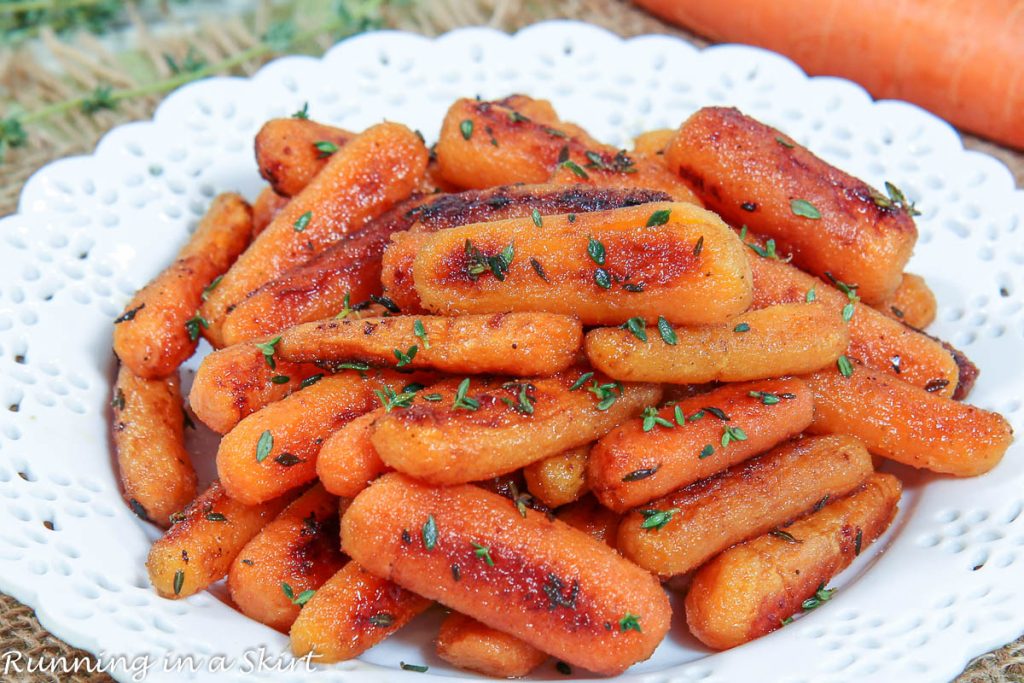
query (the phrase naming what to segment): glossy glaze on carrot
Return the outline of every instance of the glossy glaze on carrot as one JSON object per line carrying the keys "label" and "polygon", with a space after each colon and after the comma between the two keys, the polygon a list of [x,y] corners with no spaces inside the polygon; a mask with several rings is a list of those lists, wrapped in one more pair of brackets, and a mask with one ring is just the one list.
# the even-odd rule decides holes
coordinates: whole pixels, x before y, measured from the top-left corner
{"label": "glossy glaze on carrot", "polygon": [[279,118],[267,121],[255,136],[255,154],[260,173],[271,185],[275,192],[284,197],[290,197],[300,193],[328,162],[334,152],[349,142],[357,134],[308,119],[296,118]]}

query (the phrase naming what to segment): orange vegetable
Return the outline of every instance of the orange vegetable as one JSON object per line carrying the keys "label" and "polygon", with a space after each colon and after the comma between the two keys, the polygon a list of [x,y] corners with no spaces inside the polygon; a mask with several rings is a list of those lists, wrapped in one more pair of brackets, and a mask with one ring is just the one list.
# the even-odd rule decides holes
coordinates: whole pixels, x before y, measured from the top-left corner
{"label": "orange vegetable", "polygon": [[1001,415],[943,397],[860,365],[855,365],[851,376],[845,377],[834,367],[804,377],[815,397],[815,419],[810,428],[813,432],[850,434],[861,440],[871,452],[911,466],[957,476],[974,476],[989,471],[999,463],[1013,439],[1012,427]]}
{"label": "orange vegetable", "polygon": [[289,197],[284,197],[274,192],[272,187],[268,186],[263,189],[252,204],[253,219],[252,224],[252,236],[254,237],[264,230],[289,201]]}
{"label": "orange vegetable", "polygon": [[134,295],[123,313],[115,322],[113,341],[115,353],[137,376],[148,378],[167,377],[194,353],[199,335],[208,321],[197,316],[200,306],[219,276],[223,274],[249,243],[252,230],[252,210],[242,198],[234,194],[223,194],[216,197],[194,233],[178,254],[174,262]]}
{"label": "orange vegetable", "polygon": [[776,130],[740,113],[737,109],[714,107],[701,109],[684,122],[664,155],[669,167],[689,183],[712,210],[733,226],[748,225],[753,232],[775,240],[780,253],[792,253],[795,265],[823,278],[827,272],[843,282],[859,284],[858,294],[868,303],[877,303],[890,296],[897,287],[918,235],[909,212],[861,181],[833,167],[786,138]]}
{"label": "orange vegetable", "polygon": [[617,513],[603,506],[592,496],[587,495],[557,510],[556,517],[567,524],[590,535],[599,541],[613,548],[617,546],[617,533],[622,517]]}
{"label": "orange vegetable", "polygon": [[379,475],[391,469],[380,458],[370,439],[372,425],[378,419],[384,416],[386,410],[382,407],[371,411],[350,421],[326,439],[318,455],[316,468],[317,474],[326,489],[334,494],[345,497],[354,497]]}
{"label": "orange vegetable", "polygon": [[354,133],[306,119],[296,118],[281,118],[268,120],[255,136],[255,154],[260,173],[271,185],[277,194],[287,197],[299,194],[328,162],[333,154],[332,149],[341,148],[355,137]]}
{"label": "orange vegetable", "polygon": [[1021,36],[1024,31],[1024,17],[1016,0],[954,1],[938,5],[922,0],[897,4],[874,0],[864,3],[836,3],[802,0],[768,3],[758,0],[742,0],[725,5],[698,0],[638,0],[637,4],[666,19],[716,41],[751,44],[777,51],[792,59],[812,75],[840,76],[860,83],[877,99],[901,99],[911,101],[966,129],[1011,146],[1024,148],[1024,130],[1018,114],[1024,109],[1024,89],[1020,89]]}
{"label": "orange vegetable", "polygon": [[521,513],[511,501],[472,485],[432,488],[394,472],[378,479],[355,499],[342,520],[343,550],[370,571],[490,626],[512,635],[567,662],[601,674],[618,674],[634,663],[648,658],[668,631],[671,614],[668,599],[655,578],[586,534],[531,509]]}
{"label": "orange vegetable", "polygon": [[393,123],[382,123],[369,128],[331,156],[327,164],[301,192],[295,196],[241,256],[210,295],[201,310],[210,327],[204,332],[215,346],[222,346],[221,325],[230,309],[250,293],[294,266],[308,261],[342,238],[353,233],[411,193],[423,175],[427,160],[427,151],[417,136],[405,126]]}
{"label": "orange vegetable", "polygon": [[902,488],[898,478],[887,474],[873,474],[864,484],[850,494],[795,522],[778,533],[764,535],[730,548],[708,562],[695,573],[685,600],[686,616],[691,633],[714,650],[731,648],[780,628],[809,599],[887,529],[895,516]]}
{"label": "orange vegetable", "polygon": [[[674,405],[667,405],[655,414],[661,423],[653,422],[654,415],[627,421],[599,440],[593,449],[588,463],[587,480],[594,495],[608,508],[623,512],[718,472],[758,454],[803,431],[813,420],[813,404],[811,391],[800,379],[791,378],[725,385],[708,393],[681,400]],[[723,436],[728,428],[741,430],[744,439],[721,446]],[[721,415],[730,418],[723,422]]]}
{"label": "orange vegetable", "polygon": [[518,678],[526,675],[543,663],[548,657],[545,653],[516,637],[487,626],[467,616],[453,612],[443,621],[437,639],[436,646],[438,657],[459,668],[498,678]]}
{"label": "orange vegetable", "polygon": [[232,564],[227,579],[232,601],[248,617],[285,633],[299,614],[300,607],[309,597],[308,591],[315,591],[345,564],[338,539],[338,499],[326,492],[322,486],[317,485],[309,489],[287,507],[242,548]]}
{"label": "orange vegetable", "polygon": [[880,312],[915,328],[922,329],[931,324],[936,317],[937,301],[935,295],[921,276],[905,273],[898,287],[892,295],[876,307]]}
{"label": "orange vegetable", "polygon": [[634,152],[638,154],[651,155],[657,155],[661,156],[676,134],[676,130],[669,128],[648,131],[639,135],[634,138]]}
{"label": "orange vegetable", "polygon": [[183,428],[185,419],[177,374],[163,379],[150,380],[137,377],[127,367],[121,366],[114,388],[112,432],[125,499],[134,513],[161,526],[167,527],[171,515],[182,510],[195,496],[197,478],[184,444]]}
{"label": "orange vegetable", "polygon": [[533,463],[523,468],[523,474],[529,492],[547,507],[554,508],[570,503],[587,493],[588,487],[585,474],[590,450],[590,444],[574,448]]}

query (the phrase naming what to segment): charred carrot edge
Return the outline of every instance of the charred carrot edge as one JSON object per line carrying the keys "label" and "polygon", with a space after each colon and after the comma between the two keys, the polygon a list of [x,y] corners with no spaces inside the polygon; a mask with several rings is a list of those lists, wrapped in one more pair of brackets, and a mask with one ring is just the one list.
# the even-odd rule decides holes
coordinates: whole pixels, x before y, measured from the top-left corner
{"label": "charred carrot edge", "polygon": [[525,676],[542,664],[548,657],[545,653],[516,637],[487,626],[467,616],[453,612],[442,622],[436,643],[436,650],[439,657],[455,667],[497,678],[516,678]]}
{"label": "charred carrot edge", "polygon": [[[671,614],[668,600],[655,578],[586,534],[531,510],[521,512],[513,502],[472,485],[432,488],[393,472],[380,478],[356,498],[342,519],[342,547],[354,560],[376,574],[522,640],[565,661],[597,673],[614,674],[649,656],[668,630]],[[509,603],[519,604],[522,609],[508,610]]]}
{"label": "charred carrot edge", "polygon": [[113,340],[115,353],[138,377],[155,378],[168,376],[194,353],[200,333],[208,326],[208,321],[197,313],[203,301],[216,287],[221,276],[249,244],[252,231],[252,209],[239,195],[223,194],[216,197],[195,232],[177,256],[175,261],[135,294],[123,313],[115,321]]}
{"label": "charred carrot edge", "polygon": [[[652,407],[640,418],[627,421],[599,440],[591,452],[587,473],[588,484],[597,498],[610,509],[623,512],[714,474],[763,452],[808,428],[813,418],[813,398],[809,387],[800,379],[790,378],[725,385],[708,393],[685,399],[657,410]],[[728,437],[727,447],[721,444]]]}
{"label": "charred carrot edge", "polygon": [[686,618],[692,634],[713,649],[728,649],[762,636],[783,626],[800,610],[818,608],[823,598],[814,597],[822,593],[825,600],[832,592],[824,588],[832,577],[844,569],[888,528],[896,513],[901,491],[899,479],[887,474],[873,474],[864,484],[852,493],[785,527],[728,549],[700,568],[694,576],[685,599]]}
{"label": "charred carrot edge", "polygon": [[299,614],[300,608],[316,590],[345,564],[338,539],[339,529],[339,502],[337,497],[326,492],[322,486],[316,485],[306,491],[280,513],[243,547],[231,565],[227,579],[232,601],[248,617],[285,633]]}
{"label": "charred carrot edge", "polygon": [[177,374],[163,379],[144,379],[136,376],[123,365],[119,370],[111,403],[113,411],[113,437],[125,499],[134,513],[141,518],[164,527],[168,526],[171,515],[181,510],[195,497],[197,477],[185,447],[183,431],[185,419]]}
{"label": "charred carrot edge", "polygon": [[146,564],[150,580],[158,594],[165,598],[178,599],[193,595],[227,575],[233,560],[249,540],[254,536],[291,501],[294,495],[285,496],[256,506],[245,505],[228,497],[221,485],[216,481],[172,520],[172,525],[164,535],[152,545]]}
{"label": "charred carrot edge", "polygon": [[328,162],[333,154],[355,137],[354,133],[307,119],[281,118],[268,120],[255,136],[255,154],[260,173],[270,184],[276,193],[284,197],[290,197],[300,193]]}
{"label": "charred carrot edge", "polygon": [[815,397],[815,419],[810,428],[815,433],[848,433],[861,440],[871,452],[911,466],[957,476],[975,476],[990,470],[999,463],[1014,438],[1012,427],[1001,415],[949,399],[857,364],[853,364],[847,377],[836,368],[823,370],[805,377]]}
{"label": "charred carrot edge", "polygon": [[312,653],[313,661],[320,663],[329,663],[353,659],[394,633],[429,607],[431,601],[412,593],[385,579],[379,578],[366,571],[355,562],[350,562],[317,590],[310,600],[305,604],[291,627],[290,634],[292,653],[298,657]]}

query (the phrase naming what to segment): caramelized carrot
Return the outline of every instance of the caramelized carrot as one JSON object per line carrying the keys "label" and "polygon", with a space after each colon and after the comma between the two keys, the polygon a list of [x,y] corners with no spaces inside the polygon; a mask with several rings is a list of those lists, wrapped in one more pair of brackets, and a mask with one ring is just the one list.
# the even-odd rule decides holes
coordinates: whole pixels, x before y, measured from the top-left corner
{"label": "caramelized carrot", "polygon": [[210,295],[201,310],[209,325],[205,333],[215,346],[222,346],[221,324],[229,310],[251,292],[298,264],[305,263],[342,238],[355,232],[412,192],[423,175],[427,160],[427,151],[414,133],[400,124],[382,123],[369,128],[331,156],[327,164],[303,190],[295,196],[241,256]]}
{"label": "caramelized carrot", "polygon": [[222,275],[249,243],[252,230],[252,210],[242,198],[234,194],[223,194],[216,197],[195,232],[178,254],[174,262],[134,295],[123,313],[115,322],[113,341],[115,353],[136,375],[146,378],[167,377],[194,353],[199,335],[208,322],[197,314],[200,306]]}
{"label": "caramelized carrot", "polygon": [[892,295],[874,307],[884,314],[917,329],[923,329],[932,323],[936,317],[937,303],[935,295],[921,276],[908,273],[904,273],[899,285]]}
{"label": "caramelized carrot", "polygon": [[372,444],[370,437],[372,424],[386,413],[384,408],[378,408],[352,420],[343,426],[326,439],[318,455],[316,469],[317,475],[327,490],[337,495],[345,497],[355,497],[374,479],[390,469],[380,458]]}
{"label": "caramelized carrot", "polygon": [[227,579],[232,601],[248,617],[280,631],[287,631],[298,615],[300,608],[316,590],[345,564],[338,540],[338,499],[326,492],[322,486],[316,485],[309,489],[287,507],[242,548],[232,564]]}
{"label": "caramelized carrot", "polygon": [[267,227],[288,202],[289,198],[277,194],[271,186],[263,189],[252,204],[252,236],[255,237]]}
{"label": "caramelized carrot", "polygon": [[829,504],[776,533],[763,535],[728,549],[704,565],[695,573],[685,600],[686,616],[691,632],[706,645],[715,649],[731,648],[778,629],[835,575],[844,569],[888,528],[896,513],[902,486],[897,478],[887,474],[872,474],[864,484],[847,496]]}
{"label": "caramelized carrot", "polygon": [[334,152],[355,137],[354,133],[306,119],[296,118],[282,118],[268,120],[255,137],[255,154],[260,173],[280,196],[289,197],[299,194],[328,162]]}
{"label": "caramelized carrot", "polygon": [[[708,393],[679,401],[656,412],[652,408],[644,417],[626,422],[599,440],[591,452],[587,473],[588,484],[597,498],[610,509],[623,512],[714,474],[758,454],[803,431],[813,420],[813,400],[809,388],[798,378],[725,385]],[[726,434],[730,434],[726,447],[721,445]],[[733,440],[732,435],[743,436],[743,440]]]}
{"label": "caramelized carrot", "polygon": [[554,508],[573,502],[588,492],[586,477],[587,463],[591,447],[587,445],[574,448],[533,463],[523,468],[523,473],[527,487],[531,494],[549,508]]}
{"label": "caramelized carrot", "polygon": [[810,429],[817,433],[840,433],[853,435],[863,441],[871,452],[911,466],[957,476],[974,476],[989,471],[999,463],[1013,439],[1012,427],[1001,415],[943,397],[860,365],[854,365],[850,377],[843,376],[836,368],[826,369],[805,377],[815,397],[815,419]]}
{"label": "caramelized carrot", "polygon": [[710,478],[699,481],[627,515],[619,527],[618,548],[625,556],[643,567],[662,576],[675,576],[695,568],[733,544],[764,533],[792,519],[831,498],[845,494],[860,485],[872,472],[871,456],[857,440],[845,435],[802,439],[782,445],[764,455],[731,468]]}
{"label": "caramelized carrot", "polygon": [[563,506],[556,513],[556,517],[567,524],[590,535],[599,541],[613,548],[617,546],[617,533],[622,517],[617,513],[601,505],[595,497],[587,495],[578,500]]}
{"label": "caramelized carrot", "polygon": [[663,156],[665,150],[671,142],[676,133],[676,129],[664,128],[644,132],[634,138],[633,143],[633,149],[635,153],[640,154]]}
{"label": "caramelized carrot", "polygon": [[436,649],[439,657],[456,667],[497,678],[516,678],[525,676],[542,664],[548,657],[545,653],[522,640],[511,635],[490,627],[457,612],[453,612],[443,621],[437,638]]}
{"label": "caramelized carrot", "polygon": [[601,674],[615,674],[650,656],[669,628],[671,612],[667,598],[655,578],[588,535],[532,510],[519,511],[509,500],[471,485],[433,488],[393,472],[380,478],[356,498],[342,519],[343,549],[357,562],[378,575],[520,639],[567,662]]}
{"label": "caramelized carrot", "polygon": [[429,607],[432,602],[403,589],[390,581],[374,576],[354,562],[350,562],[317,590],[315,594],[303,608],[291,628],[290,634],[292,653],[299,658],[312,652],[317,663],[330,663],[353,659],[394,633]]}
{"label": "caramelized carrot", "polygon": [[184,445],[184,415],[177,373],[164,379],[149,380],[138,377],[123,365],[119,370],[111,403],[113,410],[113,437],[125,499],[134,513],[144,519],[166,527],[172,514],[180,511],[195,497],[197,477]]}

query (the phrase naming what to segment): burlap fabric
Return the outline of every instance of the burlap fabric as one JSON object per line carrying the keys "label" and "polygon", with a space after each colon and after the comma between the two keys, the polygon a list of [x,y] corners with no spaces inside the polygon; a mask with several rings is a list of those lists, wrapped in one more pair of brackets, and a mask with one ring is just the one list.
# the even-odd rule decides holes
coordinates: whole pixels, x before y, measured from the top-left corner
{"label": "burlap fabric", "polygon": [[[588,21],[625,36],[653,33],[675,34],[698,45],[707,44],[698,37],[665,24],[619,0],[555,0],[548,2],[517,0],[416,0],[398,10],[387,12],[387,22],[391,27],[434,35],[459,26],[488,25],[511,31],[543,19],[568,18]],[[13,211],[23,181],[36,169],[55,158],[90,151],[103,132],[122,122],[149,117],[160,98],[154,96],[139,99],[92,117],[73,117],[53,130],[32,136],[27,147],[9,151],[7,160],[0,167],[0,216]],[[166,37],[152,33],[141,19],[135,20],[147,52],[157,69],[163,62],[163,53],[181,54],[182,44],[196,45],[211,63],[241,52],[255,44],[265,28],[267,17],[259,11],[247,19],[216,17],[189,30]],[[119,69],[117,60],[95,41],[85,36],[69,43],[44,34],[41,39],[51,54],[46,58],[70,66],[77,84],[84,90],[105,82],[125,87],[134,84],[130,75]],[[31,609],[0,593],[0,654],[14,649],[29,656],[85,656],[42,628]],[[52,75],[52,69],[22,55],[0,56],[0,81],[26,109],[70,96],[68,83]],[[956,679],[956,683],[1024,683],[1024,637],[998,650],[979,657]],[[1024,186],[1024,155],[965,134],[965,146],[992,154],[1008,165],[1020,186]],[[102,674],[25,674],[5,677],[9,680],[31,682],[104,683],[112,679]],[[237,66],[235,73],[250,73],[260,66],[260,60],[249,60]],[[323,38],[320,47],[326,47],[330,39]]]}

